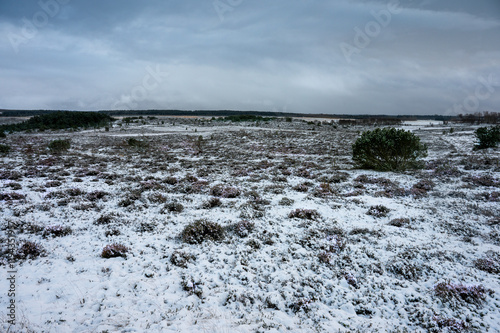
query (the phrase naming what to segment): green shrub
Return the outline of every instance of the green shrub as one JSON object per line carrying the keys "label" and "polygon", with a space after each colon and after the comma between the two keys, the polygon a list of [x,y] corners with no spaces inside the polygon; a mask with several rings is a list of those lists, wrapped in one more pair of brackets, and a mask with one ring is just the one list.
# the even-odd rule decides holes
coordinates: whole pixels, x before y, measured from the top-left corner
{"label": "green shrub", "polygon": [[479,149],[490,148],[496,147],[500,140],[500,126],[496,125],[498,126],[487,128],[489,127],[483,127],[479,128],[474,132],[479,142],[475,147],[475,149]]}
{"label": "green shrub", "polygon": [[61,139],[57,140],[54,140],[49,143],[48,147],[51,151],[56,153],[68,150],[71,146],[71,141],[68,139]]}
{"label": "green shrub", "polygon": [[7,154],[9,153],[11,149],[10,146],[2,144],[0,144],[0,154]]}
{"label": "green shrub", "polygon": [[365,131],[356,141],[353,146],[353,159],[360,167],[382,171],[390,171],[403,170],[418,167],[417,159],[427,155],[427,149],[426,145],[421,143],[419,137],[408,131],[402,129],[388,128],[378,128],[372,131]]}

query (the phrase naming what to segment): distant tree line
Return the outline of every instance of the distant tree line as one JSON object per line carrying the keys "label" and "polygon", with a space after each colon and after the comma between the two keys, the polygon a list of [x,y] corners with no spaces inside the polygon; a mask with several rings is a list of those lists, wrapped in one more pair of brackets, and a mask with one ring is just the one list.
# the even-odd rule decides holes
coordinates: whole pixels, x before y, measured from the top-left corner
{"label": "distant tree line", "polygon": [[477,112],[473,114],[459,114],[457,119],[455,119],[455,121],[463,123],[476,124],[499,124],[500,122],[500,113],[498,112],[490,112],[487,111],[483,112]]}
{"label": "distant tree line", "polygon": [[384,118],[373,117],[369,117],[371,118],[353,119],[340,119],[339,121],[339,125],[398,125],[402,124],[403,120],[398,118],[382,117]]}
{"label": "distant tree line", "polygon": [[274,117],[265,117],[253,115],[249,115],[245,114],[243,115],[233,115],[220,118],[217,118],[213,117],[212,120],[221,121],[241,122],[246,121],[251,121],[255,122],[260,121],[269,121],[277,119]]}
{"label": "distant tree line", "polygon": [[0,132],[10,132],[34,130],[41,130],[39,131],[48,130],[68,129],[87,128],[94,128],[108,126],[110,122],[114,120],[111,116],[105,114],[94,112],[59,111],[34,116],[23,122],[15,124],[4,125],[0,126]]}
{"label": "distant tree line", "polygon": [[[431,119],[434,120],[447,121],[456,118],[456,116],[430,115],[388,115],[380,114],[376,115],[372,114],[326,114],[279,112],[267,111],[251,111],[223,110],[165,110],[156,109],[152,110],[102,110],[96,112],[112,116],[122,116],[126,117],[137,116],[194,116],[220,117],[224,117],[236,115],[251,115],[263,117],[298,117],[319,118],[362,119],[371,118],[384,119],[388,118],[399,119],[402,121],[416,120],[423,119],[427,120]],[[57,112],[52,110],[10,110],[0,109],[0,116],[19,117],[26,117]]]}

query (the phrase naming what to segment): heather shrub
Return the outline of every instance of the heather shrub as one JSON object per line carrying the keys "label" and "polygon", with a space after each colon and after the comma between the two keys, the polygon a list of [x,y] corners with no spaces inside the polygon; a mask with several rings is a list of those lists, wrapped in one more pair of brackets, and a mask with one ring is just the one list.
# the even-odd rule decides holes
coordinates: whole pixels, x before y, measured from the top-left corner
{"label": "heather shrub", "polygon": [[121,234],[120,230],[119,230],[115,228],[114,229],[108,230],[107,229],[104,233],[105,237],[117,236],[121,235]]}
{"label": "heather shrub", "polygon": [[293,187],[293,191],[294,190],[298,192],[308,192],[309,188],[309,187],[313,184],[309,182],[305,182],[300,184],[299,184]]}
{"label": "heather shrub", "polygon": [[180,203],[173,201],[175,202],[170,202],[165,204],[163,208],[163,211],[170,212],[180,213],[184,210],[184,206]]}
{"label": "heather shrub", "polygon": [[500,141],[500,126],[496,125],[498,126],[487,128],[489,127],[484,127],[478,128],[475,132],[476,137],[479,142],[475,145],[474,149],[478,149],[493,148],[497,146]]}
{"label": "heather shrub", "polygon": [[155,231],[157,227],[157,224],[153,222],[142,222],[137,226],[136,231],[140,233],[151,233]]}
{"label": "heather shrub", "polygon": [[109,193],[104,191],[98,190],[94,191],[93,191],[87,194],[87,199],[90,201],[96,201],[105,198]]}
{"label": "heather shrub", "polygon": [[104,214],[99,217],[94,223],[96,225],[106,225],[111,224],[111,223],[116,221],[117,219],[117,218],[116,214],[111,213],[109,214]]}
{"label": "heather shrub", "polygon": [[282,206],[289,206],[293,205],[294,201],[295,200],[285,197],[283,197],[279,202],[278,204]]}
{"label": "heather shrub", "polygon": [[149,201],[152,203],[160,204],[161,203],[166,203],[167,199],[163,194],[159,193],[153,193],[148,196]]}
{"label": "heather shrub", "polygon": [[183,268],[187,268],[187,264],[196,260],[196,257],[192,254],[180,251],[174,251],[171,256],[170,258],[170,262],[174,265]]}
{"label": "heather shrub", "polygon": [[311,298],[301,298],[299,299],[295,302],[289,305],[289,308],[295,313],[302,311],[307,314],[311,309],[311,305],[317,300],[313,297]]}
{"label": "heather shrub", "polygon": [[397,227],[404,227],[409,225],[410,223],[410,219],[408,218],[394,218],[396,219],[392,219],[389,223],[389,225]]}
{"label": "heather shrub", "polygon": [[202,284],[200,281],[195,281],[193,277],[189,277],[183,276],[182,278],[181,285],[184,291],[185,291],[190,295],[195,295],[200,298],[202,298],[203,293]]}
{"label": "heather shrub", "polygon": [[468,303],[475,304],[480,304],[485,301],[488,294],[491,295],[495,292],[489,289],[484,288],[484,286],[480,285],[472,285],[468,286],[461,284],[454,284],[447,282],[441,282],[434,287],[434,291],[436,295],[440,298],[446,301],[456,302],[457,301],[464,301]]}
{"label": "heather shrub", "polygon": [[418,158],[427,156],[427,148],[425,144],[420,143],[420,138],[409,131],[402,130],[398,130],[394,128],[378,128],[372,131],[365,131],[356,141],[352,147],[353,151],[353,160],[359,167],[384,171],[399,171],[411,168],[419,167]]}
{"label": "heather shrub", "polygon": [[108,245],[106,245],[103,249],[101,255],[102,258],[107,258],[122,257],[126,258],[126,254],[129,250],[129,248],[124,245],[116,243]]}
{"label": "heather shrub", "polygon": [[198,220],[187,225],[183,230],[181,234],[181,239],[185,242],[191,244],[199,244],[203,242],[208,240],[215,241],[220,241],[225,238],[224,228],[217,223],[202,219],[203,220]]}
{"label": "heather shrub", "polygon": [[235,225],[234,228],[235,233],[240,237],[247,237],[253,230],[255,226],[255,224],[253,222],[245,220],[242,220]]}
{"label": "heather shrub", "polygon": [[457,319],[453,318],[447,318],[439,316],[434,316],[432,319],[435,325],[438,330],[438,332],[464,332],[469,331],[470,325],[465,322],[462,320]]}
{"label": "heather shrub", "polygon": [[403,278],[407,280],[416,281],[423,275],[423,267],[412,263],[407,260],[397,258],[388,263],[386,267],[388,271],[397,276]]}
{"label": "heather shrub", "polygon": [[386,217],[387,215],[390,211],[390,209],[382,205],[378,205],[374,206],[371,206],[368,211],[367,214],[375,217]]}
{"label": "heather shrub", "polygon": [[71,146],[71,141],[68,139],[57,139],[59,140],[54,140],[49,143],[48,147],[52,153],[59,153],[68,150]]}
{"label": "heather shrub", "polygon": [[35,242],[29,241],[25,241],[18,249],[16,257],[20,259],[27,259],[34,258],[45,255],[46,252],[44,248],[39,244]]}
{"label": "heather shrub", "polygon": [[203,203],[202,206],[202,208],[206,209],[210,209],[216,207],[220,207],[222,204],[221,200],[219,198],[213,197]]}
{"label": "heather shrub", "polygon": [[58,225],[52,225],[54,226],[49,226],[44,229],[43,233],[43,237],[49,237],[47,236],[56,237],[60,237],[68,235],[72,233],[72,229],[70,227]]}
{"label": "heather shrub", "polygon": [[210,190],[211,194],[212,195],[216,197],[230,198],[234,198],[238,197],[241,193],[241,192],[238,188],[232,187],[225,187],[221,185],[216,185]]}
{"label": "heather shrub", "polygon": [[474,261],[474,265],[477,269],[493,274],[500,274],[500,261],[495,259],[496,258],[481,258],[483,259],[478,259]]}
{"label": "heather shrub", "polygon": [[291,218],[296,218],[314,220],[320,217],[320,215],[316,210],[308,209],[295,209],[295,210],[289,213],[288,217]]}
{"label": "heather shrub", "polygon": [[0,201],[6,201],[19,200],[23,200],[25,199],[25,195],[14,192],[10,192],[12,193],[0,193]]}

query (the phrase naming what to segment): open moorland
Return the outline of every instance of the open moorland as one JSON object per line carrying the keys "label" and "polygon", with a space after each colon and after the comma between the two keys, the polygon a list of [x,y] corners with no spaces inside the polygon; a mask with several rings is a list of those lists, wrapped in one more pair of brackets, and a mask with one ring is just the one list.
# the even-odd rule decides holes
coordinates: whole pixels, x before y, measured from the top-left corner
{"label": "open moorland", "polygon": [[[0,141],[11,149],[0,157],[1,270],[8,271],[9,255],[15,255],[16,303],[16,326],[8,325],[9,280],[2,278],[0,285],[0,330],[4,332],[201,332],[500,332],[500,149],[473,150],[475,126],[430,124],[425,121],[398,127],[413,131],[429,148],[423,169],[400,172],[380,172],[354,168],[351,146],[363,131],[373,129],[369,126],[340,126],[333,123],[285,119],[238,123],[211,120],[162,117],[118,120],[108,129],[11,133]],[[8,247],[7,237],[15,237],[16,245]]]}

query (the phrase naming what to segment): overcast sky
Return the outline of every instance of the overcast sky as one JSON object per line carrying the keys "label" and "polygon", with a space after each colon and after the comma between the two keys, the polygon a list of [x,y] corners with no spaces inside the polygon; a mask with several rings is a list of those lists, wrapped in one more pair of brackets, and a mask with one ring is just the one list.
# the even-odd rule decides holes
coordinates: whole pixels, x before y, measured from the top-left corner
{"label": "overcast sky", "polygon": [[405,114],[438,114],[453,115],[487,110],[500,112],[500,0],[406,0],[394,1],[356,0],[148,0],[143,1],[93,0],[0,0],[0,108],[17,109],[58,109],[81,110],[136,109],[217,109],[282,111],[308,113]]}

